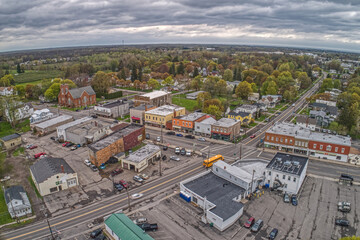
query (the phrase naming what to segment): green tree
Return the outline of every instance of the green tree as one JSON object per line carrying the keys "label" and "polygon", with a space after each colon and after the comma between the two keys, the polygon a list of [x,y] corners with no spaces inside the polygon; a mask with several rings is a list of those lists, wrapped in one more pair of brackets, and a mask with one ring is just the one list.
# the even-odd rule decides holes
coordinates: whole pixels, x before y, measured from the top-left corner
{"label": "green tree", "polygon": [[226,69],[224,73],[223,78],[225,81],[233,81],[233,75],[234,75],[232,70],[228,69]]}
{"label": "green tree", "polygon": [[215,78],[209,77],[205,80],[205,81],[203,85],[203,91],[209,92],[212,95],[210,96],[215,96],[216,94],[216,82]]}
{"label": "green tree", "polygon": [[91,83],[91,85],[96,93],[107,93],[111,85],[111,76],[102,71],[98,71],[95,75]]}
{"label": "green tree", "polygon": [[241,81],[236,88],[235,92],[237,96],[243,99],[247,99],[249,95],[253,92],[251,85],[251,84],[246,81]]}
{"label": "green tree", "polygon": [[136,65],[133,65],[133,67],[131,73],[131,81],[133,82],[138,79],[137,70]]}
{"label": "green tree", "polygon": [[341,87],[341,81],[339,79],[335,79],[333,82],[333,87],[337,89],[340,89]]}
{"label": "green tree", "polygon": [[25,96],[25,87],[21,85],[17,86],[15,88],[19,96],[21,97]]}
{"label": "green tree", "polygon": [[345,106],[347,107],[343,108],[339,116],[339,123],[345,126],[349,132],[351,130],[353,126],[354,126],[358,123],[360,114],[359,109],[359,104],[358,102],[354,102],[356,103],[353,103],[349,106]]}
{"label": "green tree", "polygon": [[329,128],[330,130],[338,132],[337,131],[339,126],[338,122],[334,121],[330,123]]}
{"label": "green tree", "polygon": [[14,77],[10,74],[7,74],[1,78],[0,81],[0,86],[5,87],[13,85],[15,85],[15,81]]}
{"label": "green tree", "polygon": [[194,78],[198,76],[199,74],[198,66],[197,68],[195,65],[193,75]]}
{"label": "green tree", "polygon": [[182,75],[183,75],[185,71],[184,72],[184,67],[183,62],[180,62],[179,66],[177,68],[177,74]]}
{"label": "green tree", "polygon": [[291,74],[289,71],[284,71],[282,72],[281,72],[276,80],[275,80],[281,94],[282,93],[284,93],[286,89],[287,90],[292,86],[295,84],[295,83]]}
{"label": "green tree", "polygon": [[17,73],[20,74],[22,72],[21,69],[19,62],[17,65]]}
{"label": "green tree", "polygon": [[18,112],[18,108],[22,105],[18,96],[17,95],[13,95],[11,96],[2,96],[0,99],[0,108],[2,115],[2,116],[6,116],[7,121],[9,122],[12,128],[16,128],[15,127],[20,119],[17,117]]}
{"label": "green tree", "polygon": [[174,81],[172,77],[170,76],[169,76],[162,82],[165,86],[169,86],[174,84]]}
{"label": "green tree", "polygon": [[215,119],[220,119],[222,115],[222,111],[220,110],[218,106],[214,105],[209,105],[208,107],[203,110],[203,112],[214,116],[217,118]]}
{"label": "green tree", "polygon": [[311,84],[312,83],[311,78],[309,78],[306,72],[299,72],[298,77],[299,78],[297,78],[300,83],[300,88],[303,89],[307,89]]}
{"label": "green tree", "polygon": [[176,72],[175,67],[175,63],[172,63],[172,64],[169,70],[169,74],[175,76]]}
{"label": "green tree", "polygon": [[197,97],[197,104],[199,108],[203,108],[204,106],[204,102],[211,99],[211,94],[207,92],[201,92],[203,93],[199,93]]}
{"label": "green tree", "polygon": [[118,68],[119,62],[116,60],[111,60],[110,63],[110,68],[112,72],[118,71],[117,70],[117,66]]}
{"label": "green tree", "polygon": [[334,88],[333,81],[331,78],[328,78],[324,79],[322,84],[320,88],[320,92],[325,92],[327,90],[332,90],[330,89]]}
{"label": "green tree", "polygon": [[67,84],[71,90],[71,88],[76,88],[77,86],[76,85],[72,80],[68,79],[63,79],[65,80],[61,80],[59,83],[63,84]]}
{"label": "green tree", "polygon": [[44,95],[47,100],[52,101],[58,100],[57,99],[60,92],[60,87],[61,83],[53,83],[46,91]]}
{"label": "green tree", "polygon": [[289,71],[291,70],[290,67],[289,63],[284,63],[280,65],[278,69],[280,72]]}
{"label": "green tree", "polygon": [[200,90],[203,84],[201,77],[199,75],[195,77],[191,82],[191,88],[196,90],[196,91]]}
{"label": "green tree", "polygon": [[251,87],[253,92],[257,93],[258,92],[258,88],[256,84],[255,83],[251,83]]}
{"label": "green tree", "polygon": [[349,236],[347,237],[343,237],[340,239],[338,240],[360,240],[360,237],[354,236],[350,236],[352,237]]}
{"label": "green tree", "polygon": [[226,84],[225,80],[222,79],[218,81],[215,85],[216,90],[218,95],[221,96],[225,96],[227,92],[227,82]]}
{"label": "green tree", "polygon": [[150,88],[154,89],[159,87],[160,85],[160,83],[156,80],[152,78],[147,82],[147,83]]}

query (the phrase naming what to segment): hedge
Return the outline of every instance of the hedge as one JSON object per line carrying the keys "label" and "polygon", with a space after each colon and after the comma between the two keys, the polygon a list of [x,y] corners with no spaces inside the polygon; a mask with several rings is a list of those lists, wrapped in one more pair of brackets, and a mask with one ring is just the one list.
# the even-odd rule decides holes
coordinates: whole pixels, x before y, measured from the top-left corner
{"label": "hedge", "polygon": [[119,92],[109,93],[96,93],[96,97],[99,98],[104,97],[106,99],[111,99],[118,98],[123,96],[122,93],[122,91],[117,91]]}

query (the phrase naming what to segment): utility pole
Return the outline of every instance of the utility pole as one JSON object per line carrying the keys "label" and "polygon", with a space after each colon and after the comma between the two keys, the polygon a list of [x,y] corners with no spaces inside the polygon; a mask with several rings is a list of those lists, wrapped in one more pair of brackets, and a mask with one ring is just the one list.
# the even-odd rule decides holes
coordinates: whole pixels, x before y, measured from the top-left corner
{"label": "utility pole", "polygon": [[48,214],[46,212],[45,214],[46,220],[48,225],[51,236],[51,239],[54,240],[55,240],[55,238],[52,231],[48,218]]}
{"label": "utility pole", "polygon": [[240,160],[241,160],[242,154],[242,145],[240,140],[239,144],[240,146],[239,159]]}
{"label": "utility pole", "polygon": [[128,201],[128,207],[130,213],[131,211],[130,198],[128,190],[128,188],[126,188],[126,190]]}
{"label": "utility pole", "polygon": [[[161,178],[162,174],[162,169],[161,165],[162,159],[162,149],[161,152],[159,163],[159,175]],[[163,127],[161,124],[161,142],[163,145]]]}

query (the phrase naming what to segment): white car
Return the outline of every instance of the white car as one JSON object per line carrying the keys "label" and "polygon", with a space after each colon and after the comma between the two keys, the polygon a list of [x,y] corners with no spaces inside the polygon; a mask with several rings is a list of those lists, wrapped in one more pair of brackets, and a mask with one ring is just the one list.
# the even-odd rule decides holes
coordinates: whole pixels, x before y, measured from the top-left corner
{"label": "white car", "polygon": [[87,159],[83,161],[85,162],[84,163],[86,166],[90,166],[91,164],[91,162]]}
{"label": "white car", "polygon": [[28,144],[26,147],[26,149],[28,149],[34,145],[32,144]]}
{"label": "white car", "polygon": [[158,136],[157,138],[157,142],[161,142],[161,137]]}
{"label": "white car", "polygon": [[138,199],[142,197],[144,195],[141,193],[134,193],[136,194],[132,194],[131,197],[133,199]]}
{"label": "white car", "polygon": [[201,141],[205,142],[207,140],[205,138],[201,137],[197,139],[199,140],[197,141]]}

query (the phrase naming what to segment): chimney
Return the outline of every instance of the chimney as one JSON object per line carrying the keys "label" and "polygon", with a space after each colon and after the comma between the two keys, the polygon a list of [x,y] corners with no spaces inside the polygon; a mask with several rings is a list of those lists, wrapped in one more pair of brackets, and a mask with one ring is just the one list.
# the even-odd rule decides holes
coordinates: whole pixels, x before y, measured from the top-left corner
{"label": "chimney", "polygon": [[61,165],[61,172],[64,173],[64,167],[65,166]]}

